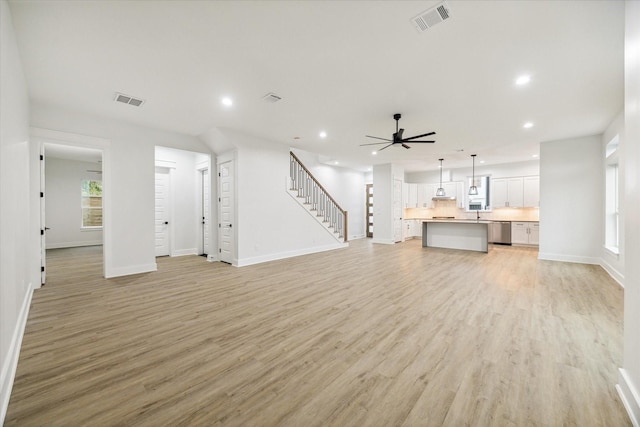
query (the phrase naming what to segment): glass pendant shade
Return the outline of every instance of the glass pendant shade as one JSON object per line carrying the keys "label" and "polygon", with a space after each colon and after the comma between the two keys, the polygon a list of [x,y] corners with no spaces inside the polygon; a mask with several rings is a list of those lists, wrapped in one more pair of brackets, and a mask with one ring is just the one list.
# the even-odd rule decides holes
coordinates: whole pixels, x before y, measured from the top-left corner
{"label": "glass pendant shade", "polygon": [[440,165],[440,183],[439,187],[436,192],[436,196],[445,196],[446,194],[444,189],[442,185],[442,163],[444,159],[439,159]]}
{"label": "glass pendant shade", "polygon": [[468,194],[471,195],[478,195],[478,190],[476,185],[475,184],[475,160],[476,154],[472,154],[474,155],[471,155],[472,159],[472,180],[470,188],[469,186],[469,190]]}

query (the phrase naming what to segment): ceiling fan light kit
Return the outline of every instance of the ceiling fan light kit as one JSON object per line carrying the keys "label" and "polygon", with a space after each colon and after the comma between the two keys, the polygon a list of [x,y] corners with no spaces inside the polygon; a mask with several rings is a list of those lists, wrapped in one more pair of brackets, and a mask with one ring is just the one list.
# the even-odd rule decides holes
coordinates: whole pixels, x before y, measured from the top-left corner
{"label": "ceiling fan light kit", "polygon": [[412,148],[406,143],[433,143],[436,141],[430,140],[418,140],[418,139],[426,136],[435,135],[435,132],[431,132],[406,138],[403,138],[404,129],[399,128],[399,121],[401,117],[401,113],[397,113],[392,116],[396,122],[396,132],[392,135],[392,139],[383,138],[369,135],[365,135],[366,137],[381,140],[386,142],[371,143],[367,144],[361,144],[361,146],[377,145],[386,144],[386,146],[377,151],[381,151],[395,144],[399,144],[406,149]]}

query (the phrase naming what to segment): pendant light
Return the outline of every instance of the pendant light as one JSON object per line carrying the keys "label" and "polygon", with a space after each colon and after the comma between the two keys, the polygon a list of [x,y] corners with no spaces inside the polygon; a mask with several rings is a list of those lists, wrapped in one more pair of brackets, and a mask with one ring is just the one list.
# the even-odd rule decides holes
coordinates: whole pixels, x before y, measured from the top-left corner
{"label": "pendant light", "polygon": [[442,163],[444,159],[439,159],[440,163],[440,185],[436,192],[436,196],[446,196],[445,191],[442,185]]}
{"label": "pendant light", "polygon": [[469,190],[468,194],[471,195],[478,195],[478,190],[475,184],[475,160],[476,154],[471,154],[472,160],[472,180],[470,188],[469,186]]}

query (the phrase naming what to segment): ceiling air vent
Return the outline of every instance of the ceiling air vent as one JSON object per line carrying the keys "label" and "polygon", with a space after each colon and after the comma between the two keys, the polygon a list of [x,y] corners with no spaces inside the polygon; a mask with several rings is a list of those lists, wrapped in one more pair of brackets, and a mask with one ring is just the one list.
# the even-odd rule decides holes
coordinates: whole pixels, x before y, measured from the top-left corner
{"label": "ceiling air vent", "polygon": [[445,1],[439,4],[419,14],[411,20],[416,29],[420,32],[424,32],[435,25],[451,17],[451,10]]}
{"label": "ceiling air vent", "polygon": [[263,98],[266,102],[273,103],[280,101],[282,98],[273,93],[267,93]]}
{"label": "ceiling air vent", "polygon": [[131,105],[138,107],[142,105],[144,102],[144,100],[136,98],[126,95],[119,93],[115,93],[114,97],[114,101],[123,103]]}

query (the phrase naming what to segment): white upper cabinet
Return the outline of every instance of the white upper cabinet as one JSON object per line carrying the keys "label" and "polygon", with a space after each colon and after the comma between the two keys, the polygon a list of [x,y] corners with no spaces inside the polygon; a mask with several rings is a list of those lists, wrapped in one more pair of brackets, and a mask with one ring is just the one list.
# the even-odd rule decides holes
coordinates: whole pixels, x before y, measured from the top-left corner
{"label": "white upper cabinet", "polygon": [[530,207],[539,207],[539,176],[532,176],[530,177],[522,177],[500,178],[492,179],[491,183],[492,199],[492,208],[511,207],[511,208]]}
{"label": "white upper cabinet", "polygon": [[414,208],[418,207],[418,203],[417,192],[418,184],[410,184],[412,183],[408,184],[408,204],[406,207],[410,208]]}
{"label": "white upper cabinet", "polygon": [[539,187],[539,176],[531,176],[527,177],[524,177],[524,181],[523,185],[524,189],[524,207],[539,207],[539,194],[540,196]]}
{"label": "white upper cabinet", "polygon": [[508,207],[517,208],[524,206],[523,177],[516,177],[514,178],[507,178]]}
{"label": "white upper cabinet", "polygon": [[418,207],[423,208],[432,208],[433,206],[432,198],[435,193],[434,184],[417,184],[417,199]]}

